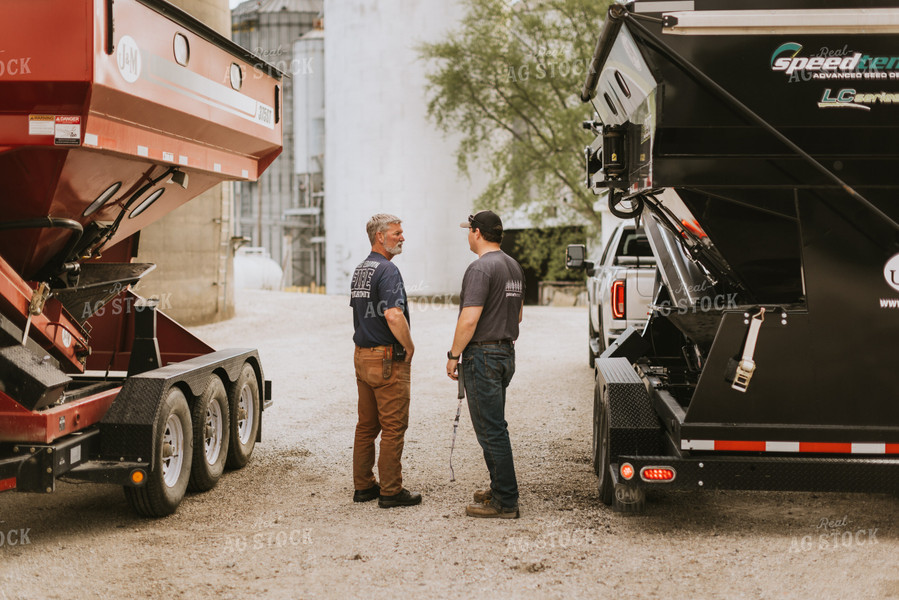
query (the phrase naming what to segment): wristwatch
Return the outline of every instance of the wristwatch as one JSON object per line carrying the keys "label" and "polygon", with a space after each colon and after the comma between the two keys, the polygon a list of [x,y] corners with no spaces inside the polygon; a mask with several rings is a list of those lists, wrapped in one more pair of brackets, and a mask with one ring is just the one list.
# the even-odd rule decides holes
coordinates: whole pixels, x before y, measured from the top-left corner
{"label": "wristwatch", "polygon": [[450,360],[459,360],[460,356],[455,356],[453,355],[451,350],[450,350],[448,351],[447,352],[447,358]]}

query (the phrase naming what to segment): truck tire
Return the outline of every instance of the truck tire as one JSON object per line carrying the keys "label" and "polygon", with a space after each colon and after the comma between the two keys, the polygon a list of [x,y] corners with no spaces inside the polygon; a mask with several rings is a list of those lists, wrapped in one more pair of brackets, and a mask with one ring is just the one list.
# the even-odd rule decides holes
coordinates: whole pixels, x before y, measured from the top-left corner
{"label": "truck tire", "polygon": [[193,434],[190,411],[185,397],[180,389],[174,387],[170,389],[160,407],[154,430],[157,436],[154,445],[154,467],[148,474],[146,484],[140,487],[124,487],[125,495],[132,508],[139,514],[146,517],[157,518],[174,513],[184,496],[191,473]]}
{"label": "truck tire", "polygon": [[589,306],[588,309],[588,363],[591,368],[595,368],[595,360],[598,355],[594,353],[593,346],[594,340],[597,339],[597,334],[593,327],[591,315],[589,313]]}
{"label": "truck tire", "polygon": [[230,402],[224,385],[219,377],[213,374],[210,378],[205,391],[195,402],[192,411],[192,421],[194,442],[193,460],[188,490],[199,492],[210,490],[215,486],[223,473],[228,453],[230,437]]}
{"label": "truck tire", "polygon": [[609,407],[605,392],[605,386],[598,381],[596,382],[594,395],[593,440],[593,459],[594,471],[598,477],[598,488],[600,500],[603,504],[609,506],[613,504],[615,497],[615,490],[611,474],[610,457],[610,425]]}
{"label": "truck tire", "polygon": [[231,434],[226,465],[228,469],[239,469],[245,466],[249,460],[255,446],[261,418],[259,388],[255,371],[251,364],[245,363],[238,379],[231,387],[229,394],[231,421],[230,430]]}

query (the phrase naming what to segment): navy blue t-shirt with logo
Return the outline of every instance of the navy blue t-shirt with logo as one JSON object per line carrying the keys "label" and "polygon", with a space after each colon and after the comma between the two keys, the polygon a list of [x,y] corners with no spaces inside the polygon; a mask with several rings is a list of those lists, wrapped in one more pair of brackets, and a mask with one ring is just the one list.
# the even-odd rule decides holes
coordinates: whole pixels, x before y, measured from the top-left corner
{"label": "navy blue t-shirt with logo", "polygon": [[356,345],[362,347],[369,347],[399,343],[390,330],[384,315],[385,311],[390,308],[401,308],[407,321],[410,322],[407,299],[403,280],[398,268],[384,256],[373,251],[363,262],[356,267],[351,283],[351,294],[350,305],[353,309],[353,315],[355,332],[353,338]]}

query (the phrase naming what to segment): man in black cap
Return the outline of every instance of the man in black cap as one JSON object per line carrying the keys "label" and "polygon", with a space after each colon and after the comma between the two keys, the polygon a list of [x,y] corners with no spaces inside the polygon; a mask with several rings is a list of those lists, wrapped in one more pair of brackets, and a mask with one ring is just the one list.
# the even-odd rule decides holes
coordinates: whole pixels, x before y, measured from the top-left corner
{"label": "man in black cap", "polygon": [[447,375],[457,381],[461,367],[472,422],[478,441],[482,448],[491,481],[490,490],[474,492],[474,503],[467,506],[466,514],[473,517],[492,518],[519,518],[518,488],[507,424],[504,417],[506,392],[515,370],[514,342],[518,337],[523,305],[524,275],[520,264],[500,249],[503,233],[502,221],[493,211],[480,211],[460,225],[468,230],[469,247],[478,257],[467,269],[463,278],[459,313],[452,346],[448,352]]}

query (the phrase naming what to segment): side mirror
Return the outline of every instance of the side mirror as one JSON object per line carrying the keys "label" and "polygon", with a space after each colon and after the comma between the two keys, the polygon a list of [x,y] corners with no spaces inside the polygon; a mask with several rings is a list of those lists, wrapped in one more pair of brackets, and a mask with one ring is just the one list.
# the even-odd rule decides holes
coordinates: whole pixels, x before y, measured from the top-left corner
{"label": "side mirror", "polygon": [[586,246],[582,244],[576,244],[567,246],[566,259],[566,268],[571,269],[586,269],[588,275],[592,276],[594,271],[594,265],[592,261],[586,261]]}
{"label": "side mirror", "polygon": [[586,246],[582,244],[577,244],[575,245],[568,245],[566,253],[566,268],[571,269],[582,269],[586,265],[584,265],[586,257]]}

